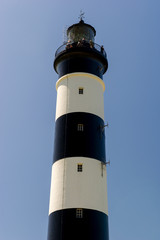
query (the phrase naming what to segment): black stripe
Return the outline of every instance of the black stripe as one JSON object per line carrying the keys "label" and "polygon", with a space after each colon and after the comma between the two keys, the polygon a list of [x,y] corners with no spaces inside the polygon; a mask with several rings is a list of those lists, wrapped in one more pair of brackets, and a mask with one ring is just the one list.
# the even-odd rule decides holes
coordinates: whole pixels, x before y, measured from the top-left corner
{"label": "black stripe", "polygon": [[[55,129],[55,134],[54,153],[53,162],[63,158],[80,156],[92,158],[105,162],[105,137],[104,130],[103,125],[104,127],[104,121],[99,117],[93,114],[80,112],[75,112],[77,113],[72,113],[66,114],[60,117],[56,120]],[[77,124],[84,124],[84,131],[77,131]]]}
{"label": "black stripe", "polygon": [[101,212],[94,210],[87,209],[83,209],[83,218],[76,218],[76,209],[64,209],[66,210],[61,210],[54,212],[53,213],[49,215],[48,238],[48,240],[107,240],[109,239],[108,226],[108,216],[105,214]]}
{"label": "black stripe", "polygon": [[73,49],[72,51],[68,51],[61,54],[56,57],[54,63],[54,67],[56,71],[59,75],[59,77],[61,77],[66,74],[76,72],[85,72],[93,74],[103,79],[103,75],[107,69],[108,68],[108,64],[107,60],[104,56],[99,53],[93,51],[87,52],[86,49],[78,49],[79,51]]}

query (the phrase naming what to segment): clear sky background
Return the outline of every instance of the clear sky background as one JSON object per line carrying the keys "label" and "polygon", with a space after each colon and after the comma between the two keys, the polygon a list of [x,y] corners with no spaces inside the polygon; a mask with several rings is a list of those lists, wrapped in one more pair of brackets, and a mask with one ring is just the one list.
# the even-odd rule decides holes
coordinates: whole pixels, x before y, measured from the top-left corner
{"label": "clear sky background", "polygon": [[106,85],[105,98],[105,121],[110,123],[106,131],[106,145],[107,159],[112,162],[107,168],[107,174],[109,217],[109,230],[110,240],[160,240],[160,234],[160,138],[160,20],[160,0],[103,0],[95,1],[79,0],[0,0],[0,240],[47,240],[48,217],[51,171],[53,151],[56,96],[55,84],[58,78],[52,66],[56,49],[63,44],[64,31],[67,27],[79,21],[78,17],[81,9],[85,12],[85,21],[95,27],[97,32],[96,43],[104,46],[108,56],[109,66],[108,72],[104,76],[104,81]]}

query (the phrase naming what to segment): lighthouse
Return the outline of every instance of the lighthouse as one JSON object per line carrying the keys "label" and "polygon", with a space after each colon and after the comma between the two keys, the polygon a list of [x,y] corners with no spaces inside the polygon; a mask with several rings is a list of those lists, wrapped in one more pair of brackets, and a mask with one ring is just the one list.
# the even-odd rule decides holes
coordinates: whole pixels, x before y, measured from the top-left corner
{"label": "lighthouse", "polygon": [[54,68],[60,78],[56,83],[57,97],[55,123],[55,135],[50,194],[48,234],[48,240],[109,240],[108,227],[107,185],[106,166],[105,141],[104,103],[104,97],[105,85],[103,79],[103,74],[107,71],[108,65],[107,57],[104,48],[95,42],[96,30],[90,25],[85,23],[81,18],[79,22],[70,26],[67,30],[67,41],[56,50],[54,62]]}

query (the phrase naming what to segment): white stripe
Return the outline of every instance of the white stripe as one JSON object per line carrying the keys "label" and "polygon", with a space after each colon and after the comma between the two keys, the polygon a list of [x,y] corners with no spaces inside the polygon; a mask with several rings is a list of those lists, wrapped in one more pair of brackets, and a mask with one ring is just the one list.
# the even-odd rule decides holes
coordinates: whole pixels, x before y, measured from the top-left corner
{"label": "white stripe", "polygon": [[[70,208],[83,208],[97,210],[108,214],[107,197],[107,193],[106,170],[106,166],[99,161],[94,159],[89,158],[77,157],[69,158],[59,160],[54,163],[52,167],[52,175],[51,184],[50,201],[49,214],[57,210],[65,209]],[[83,164],[83,172],[77,172],[77,164],[79,163]]]}
{"label": "white stripe", "polygon": [[[85,112],[94,114],[104,119],[104,99],[103,94],[105,86],[103,81],[99,78],[96,76],[92,74],[82,73],[71,73],[73,74],[68,74],[64,76],[57,81],[57,96],[56,115],[56,119],[61,116],[68,113],[75,112]],[[83,88],[84,89],[84,93],[83,94],[79,94],[79,88]]]}

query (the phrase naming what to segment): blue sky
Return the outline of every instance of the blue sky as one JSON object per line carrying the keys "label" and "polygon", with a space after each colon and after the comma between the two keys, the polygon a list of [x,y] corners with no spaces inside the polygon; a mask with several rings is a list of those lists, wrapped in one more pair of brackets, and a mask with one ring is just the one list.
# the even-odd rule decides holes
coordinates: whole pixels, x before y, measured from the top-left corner
{"label": "blue sky", "polygon": [[0,115],[0,239],[7,240],[43,240],[47,238],[49,198],[54,136],[54,124],[56,100],[55,84],[58,77],[52,67],[55,51],[63,42],[63,33],[65,28],[78,21],[78,17],[81,9],[85,12],[85,21],[95,27],[97,33],[96,43],[104,46],[108,56],[109,66],[108,72],[104,76],[104,81],[106,85],[105,98],[105,120],[109,122],[109,126],[106,130],[106,144],[107,158],[111,163],[107,170],[107,174],[109,217],[109,230],[110,240],[160,240],[160,224],[159,220],[160,206],[160,162],[160,146],[159,142],[160,130],[160,96],[159,92],[160,86],[160,66],[159,62],[160,50],[160,30],[159,26],[160,18],[159,12],[160,4],[159,0],[100,0],[96,2],[91,1],[33,0],[0,0]]}

